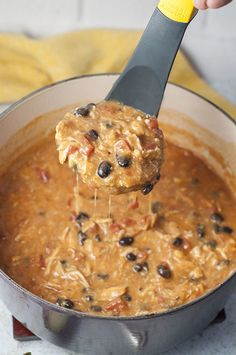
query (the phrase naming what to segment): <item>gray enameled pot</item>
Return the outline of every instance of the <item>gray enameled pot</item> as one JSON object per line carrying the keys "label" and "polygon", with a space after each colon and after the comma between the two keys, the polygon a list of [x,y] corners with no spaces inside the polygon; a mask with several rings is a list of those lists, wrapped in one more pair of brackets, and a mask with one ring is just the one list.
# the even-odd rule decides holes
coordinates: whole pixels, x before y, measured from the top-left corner
{"label": "gray enameled pot", "polygon": [[[65,310],[42,299],[32,294],[18,285],[5,274],[0,271],[0,296],[13,315],[39,337],[64,348],[76,351],[81,354],[100,355],[121,355],[143,354],[155,355],[171,348],[204,329],[216,316],[224,306],[235,285],[235,274],[214,290],[190,303],[164,313],[135,317],[97,317],[69,310]],[[0,156],[0,162],[22,145],[22,140],[15,138],[17,133],[31,122],[34,118],[52,110],[80,102],[88,101],[95,102],[103,99],[116,79],[117,75],[97,75],[70,79],[44,88],[28,96],[12,106],[1,115],[0,126],[0,147],[8,147],[7,152]],[[168,84],[163,105],[165,121],[172,127],[178,127],[205,141],[224,158],[234,174],[236,173],[236,161],[235,154],[227,154],[229,147],[235,147],[236,137],[236,127],[234,121],[218,108],[195,94],[172,84]],[[35,129],[24,130],[24,137],[25,141],[32,139],[42,132],[53,127],[60,117],[56,116],[51,121],[38,124]],[[186,140],[182,139],[182,144],[188,148],[198,149]],[[219,162],[212,161],[212,165],[220,171]],[[199,154],[204,157],[205,151],[200,149]],[[176,137],[176,143],[181,137]]]}

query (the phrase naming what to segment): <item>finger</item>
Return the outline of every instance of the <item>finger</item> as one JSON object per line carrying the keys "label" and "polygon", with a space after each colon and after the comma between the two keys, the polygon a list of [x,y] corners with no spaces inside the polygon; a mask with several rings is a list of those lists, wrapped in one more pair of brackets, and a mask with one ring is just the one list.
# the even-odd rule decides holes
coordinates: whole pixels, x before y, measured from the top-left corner
{"label": "finger", "polygon": [[194,3],[195,7],[200,10],[204,10],[208,8],[207,3],[206,5],[206,0],[195,0]]}
{"label": "finger", "polygon": [[233,0],[207,0],[206,3],[207,7],[210,8],[214,9],[219,8],[231,2]]}

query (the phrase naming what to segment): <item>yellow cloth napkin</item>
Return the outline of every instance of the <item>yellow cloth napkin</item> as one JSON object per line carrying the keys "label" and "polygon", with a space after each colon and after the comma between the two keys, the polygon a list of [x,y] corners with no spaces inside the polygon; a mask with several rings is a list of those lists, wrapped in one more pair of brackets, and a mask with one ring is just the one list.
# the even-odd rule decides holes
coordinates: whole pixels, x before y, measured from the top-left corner
{"label": "yellow cloth napkin", "polygon": [[[134,31],[112,30],[104,30],[87,30],[74,32],[39,40],[30,39],[22,35],[0,34],[0,102],[7,102],[16,100],[32,91],[50,83],[70,77],[86,74],[113,72],[120,72],[125,65],[140,37],[141,32]],[[196,73],[192,68],[182,53],[179,53],[176,60],[170,77],[170,81],[190,89],[202,95],[222,108],[233,117],[236,118],[236,107],[230,103],[207,85]]]}

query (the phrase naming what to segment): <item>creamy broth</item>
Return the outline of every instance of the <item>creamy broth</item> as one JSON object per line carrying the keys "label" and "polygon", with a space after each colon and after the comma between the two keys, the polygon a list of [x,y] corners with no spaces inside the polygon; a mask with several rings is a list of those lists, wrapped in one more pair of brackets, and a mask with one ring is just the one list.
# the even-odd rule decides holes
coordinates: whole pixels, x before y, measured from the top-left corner
{"label": "creamy broth", "polygon": [[234,231],[236,227],[235,210],[235,200],[225,183],[198,158],[188,151],[167,142],[165,150],[165,160],[159,182],[148,196],[136,192],[112,197],[110,203],[107,195],[98,190],[90,189],[80,181],[76,185],[76,175],[65,165],[59,165],[53,132],[49,136],[33,146],[15,160],[1,178],[0,191],[0,267],[18,283],[38,296],[67,308],[104,315],[138,315],[164,311],[192,300],[223,282],[235,269],[236,244]]}

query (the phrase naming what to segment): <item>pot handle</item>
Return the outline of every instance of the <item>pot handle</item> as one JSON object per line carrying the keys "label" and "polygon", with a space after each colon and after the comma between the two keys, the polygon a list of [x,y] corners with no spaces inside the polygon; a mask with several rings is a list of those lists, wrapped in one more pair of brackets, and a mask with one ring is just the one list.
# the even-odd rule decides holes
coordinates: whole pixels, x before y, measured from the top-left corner
{"label": "pot handle", "polygon": [[160,1],[157,7],[165,16],[174,21],[179,22],[185,23],[189,23],[195,15],[196,15],[197,11],[194,7],[193,0],[160,0]]}

